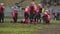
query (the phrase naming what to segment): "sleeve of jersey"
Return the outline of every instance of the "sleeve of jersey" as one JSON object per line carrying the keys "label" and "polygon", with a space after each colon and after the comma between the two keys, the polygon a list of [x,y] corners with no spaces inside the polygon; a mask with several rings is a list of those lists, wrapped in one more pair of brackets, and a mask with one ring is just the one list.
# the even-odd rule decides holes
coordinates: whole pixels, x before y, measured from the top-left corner
{"label": "sleeve of jersey", "polygon": [[4,5],[3,8],[5,8]]}
{"label": "sleeve of jersey", "polygon": [[26,8],[25,11],[26,12],[29,10]]}
{"label": "sleeve of jersey", "polygon": [[34,4],[35,10],[37,10],[37,6],[35,5]]}

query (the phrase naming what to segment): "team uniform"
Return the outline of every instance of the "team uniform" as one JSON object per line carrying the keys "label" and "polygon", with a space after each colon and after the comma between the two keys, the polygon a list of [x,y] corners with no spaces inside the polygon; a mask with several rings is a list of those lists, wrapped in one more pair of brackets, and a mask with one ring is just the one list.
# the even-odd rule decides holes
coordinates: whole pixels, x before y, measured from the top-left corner
{"label": "team uniform", "polygon": [[38,6],[38,20],[39,18],[41,23],[41,19],[42,7]]}
{"label": "team uniform", "polygon": [[4,22],[4,11],[5,7],[2,5],[0,5],[0,22]]}
{"label": "team uniform", "polygon": [[34,4],[32,4],[29,6],[30,10],[30,23],[32,23],[34,19],[36,11],[36,5]]}
{"label": "team uniform", "polygon": [[25,8],[24,13],[25,19],[28,19],[30,14],[30,9],[29,8]]}
{"label": "team uniform", "polygon": [[43,21],[44,23],[49,24],[50,22],[50,16],[46,11],[43,16]]}
{"label": "team uniform", "polygon": [[49,24],[50,22],[50,15],[48,13],[46,16],[47,21],[46,19],[46,24]]}
{"label": "team uniform", "polygon": [[13,20],[16,24],[18,17],[18,11],[16,10],[15,9],[12,13]]}
{"label": "team uniform", "polygon": [[24,23],[28,23],[30,14],[30,10],[28,6],[27,8],[24,9],[24,16],[25,18],[20,22]]}
{"label": "team uniform", "polygon": [[39,17],[38,19],[39,15],[38,16],[39,12],[37,11],[35,12],[34,21],[35,23],[39,23],[38,22]]}

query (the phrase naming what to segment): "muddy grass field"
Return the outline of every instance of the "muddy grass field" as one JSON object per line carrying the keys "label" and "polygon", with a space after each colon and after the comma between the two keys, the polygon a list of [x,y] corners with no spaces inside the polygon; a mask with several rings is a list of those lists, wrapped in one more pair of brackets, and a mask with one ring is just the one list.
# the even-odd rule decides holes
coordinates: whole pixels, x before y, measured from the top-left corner
{"label": "muddy grass field", "polygon": [[60,34],[60,20],[58,21],[51,20],[51,23],[49,24],[47,24],[43,25],[45,24],[40,24],[34,25],[32,24],[31,26],[28,24],[14,23],[10,23],[11,19],[7,19],[6,18],[5,23],[0,23],[0,34]]}

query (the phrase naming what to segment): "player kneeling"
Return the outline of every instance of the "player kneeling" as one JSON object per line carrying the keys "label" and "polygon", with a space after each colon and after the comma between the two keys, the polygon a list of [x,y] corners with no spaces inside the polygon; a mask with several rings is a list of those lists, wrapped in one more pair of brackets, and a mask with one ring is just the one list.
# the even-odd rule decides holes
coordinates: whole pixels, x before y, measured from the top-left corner
{"label": "player kneeling", "polygon": [[45,24],[49,24],[50,22],[50,15],[46,12],[45,11],[43,18],[43,23]]}
{"label": "player kneeling", "polygon": [[27,24],[25,23],[29,23],[29,20],[25,19],[22,19],[21,22],[22,23]]}

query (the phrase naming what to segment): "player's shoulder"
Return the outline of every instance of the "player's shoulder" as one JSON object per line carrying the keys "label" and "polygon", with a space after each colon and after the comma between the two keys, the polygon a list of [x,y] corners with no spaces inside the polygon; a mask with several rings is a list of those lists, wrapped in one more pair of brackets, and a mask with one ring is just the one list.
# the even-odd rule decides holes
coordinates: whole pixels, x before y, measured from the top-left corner
{"label": "player's shoulder", "polygon": [[1,6],[0,4],[0,7],[5,8],[5,6]]}

